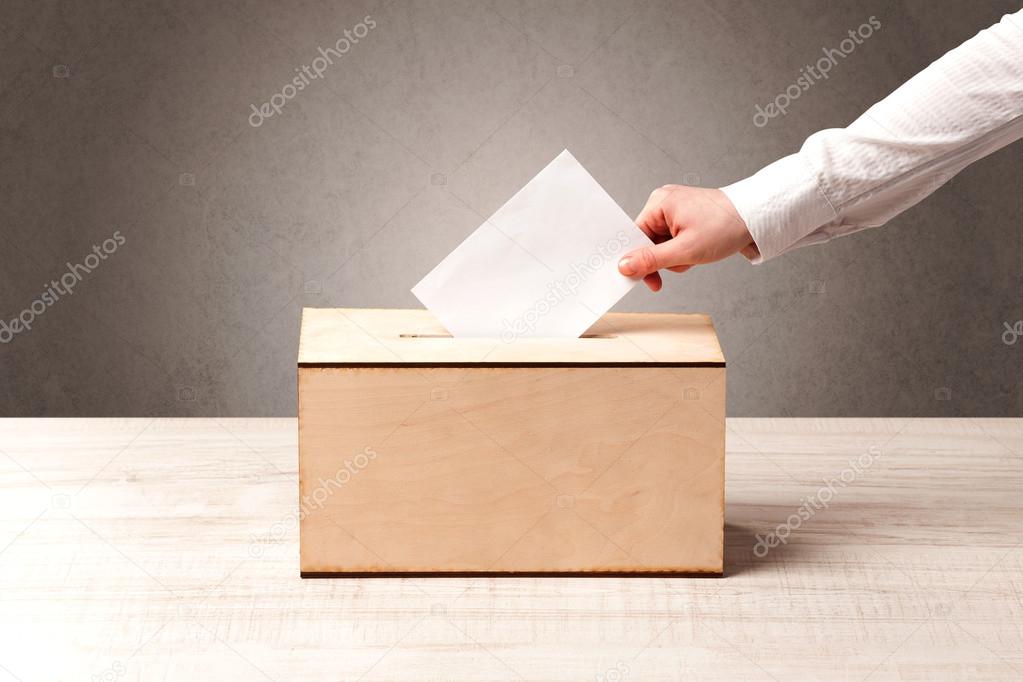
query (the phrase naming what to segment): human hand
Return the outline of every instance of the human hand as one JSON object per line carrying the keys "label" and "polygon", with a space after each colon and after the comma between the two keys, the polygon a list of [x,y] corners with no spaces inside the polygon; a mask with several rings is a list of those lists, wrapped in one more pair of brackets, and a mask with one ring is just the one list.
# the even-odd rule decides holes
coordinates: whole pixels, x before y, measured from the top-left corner
{"label": "human hand", "polygon": [[646,247],[625,255],[619,262],[619,270],[623,275],[642,278],[652,291],[659,291],[663,283],[658,269],[667,269],[680,274],[695,265],[716,262],[741,251],[756,253],[756,246],[746,225],[726,195],[718,189],[700,188],[677,185],[667,185],[653,191],[635,222],[654,243],[654,247]]}

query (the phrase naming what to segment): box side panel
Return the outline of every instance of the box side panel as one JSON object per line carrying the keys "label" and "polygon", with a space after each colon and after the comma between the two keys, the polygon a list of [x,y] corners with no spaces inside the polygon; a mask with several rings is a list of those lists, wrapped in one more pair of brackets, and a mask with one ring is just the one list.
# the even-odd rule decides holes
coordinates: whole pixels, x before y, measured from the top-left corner
{"label": "box side panel", "polygon": [[301,564],[303,573],[444,572],[720,572],[723,541],[724,369],[636,368],[300,369]]}

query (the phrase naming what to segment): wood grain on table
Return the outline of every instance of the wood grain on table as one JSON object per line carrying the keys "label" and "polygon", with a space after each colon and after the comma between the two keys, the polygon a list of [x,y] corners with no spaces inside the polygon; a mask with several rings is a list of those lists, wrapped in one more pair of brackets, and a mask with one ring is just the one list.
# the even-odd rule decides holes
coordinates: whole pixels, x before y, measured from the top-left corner
{"label": "wood grain on table", "polygon": [[231,680],[544,680],[793,679],[848,680],[1023,679],[1023,419],[736,419],[728,420],[725,577],[720,579],[608,578],[361,579],[301,580],[298,576],[296,421],[289,419],[81,419],[77,420],[0,420],[0,680],[104,679]]}

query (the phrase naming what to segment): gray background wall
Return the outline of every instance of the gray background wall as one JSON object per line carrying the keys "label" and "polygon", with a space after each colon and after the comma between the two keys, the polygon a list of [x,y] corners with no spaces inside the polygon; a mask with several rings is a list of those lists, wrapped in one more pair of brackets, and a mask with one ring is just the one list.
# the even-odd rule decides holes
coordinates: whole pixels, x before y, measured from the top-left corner
{"label": "gray background wall", "polygon": [[[9,344],[0,344],[0,415],[292,415],[299,313],[303,306],[419,306],[408,289],[550,159],[567,146],[631,215],[639,210],[651,188],[673,181],[719,187],[793,150],[817,129],[844,125],[915,72],[1020,3],[963,1],[635,2],[410,2],[94,0],[86,3],[4,0],[0,13],[0,316],[8,320],[38,299],[48,283],[118,229],[127,241]],[[1022,346],[1002,343],[1003,323],[1023,319],[1021,229],[1023,146],[1015,145],[974,166],[892,224],[755,267],[738,258],[671,278],[658,296],[638,287],[617,310],[705,311],[715,316],[729,362],[729,409],[731,415],[1020,415]],[[763,129],[753,125],[754,106],[770,101],[817,58],[874,14],[883,27]],[[378,26],[258,129],[247,122],[250,112],[368,14]]]}

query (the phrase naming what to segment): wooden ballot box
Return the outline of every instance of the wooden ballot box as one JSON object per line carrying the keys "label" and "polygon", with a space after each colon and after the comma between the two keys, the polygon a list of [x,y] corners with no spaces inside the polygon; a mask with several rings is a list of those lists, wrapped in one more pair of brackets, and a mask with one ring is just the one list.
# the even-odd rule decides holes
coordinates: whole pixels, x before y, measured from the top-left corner
{"label": "wooden ballot box", "polygon": [[710,318],[695,314],[606,314],[583,338],[534,339],[454,338],[425,310],[304,309],[298,363],[301,575],[305,577],[392,574],[722,574],[723,566],[725,414],[725,361]]}

